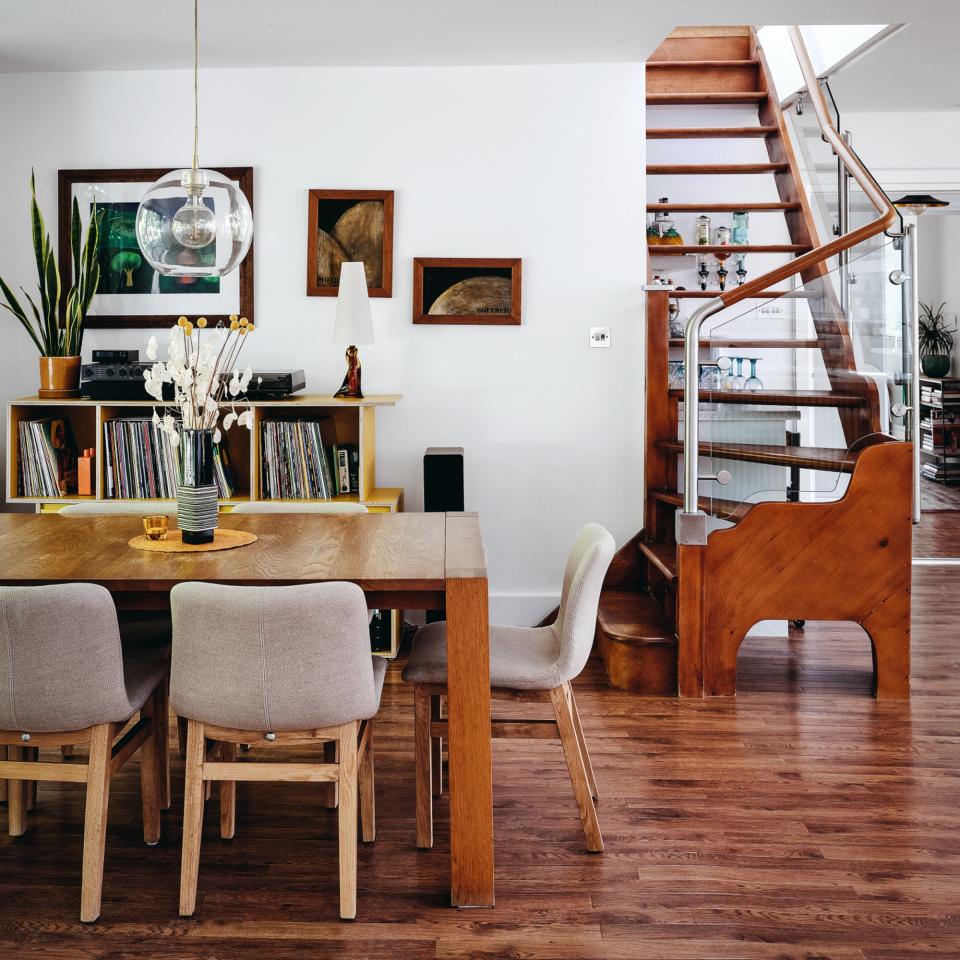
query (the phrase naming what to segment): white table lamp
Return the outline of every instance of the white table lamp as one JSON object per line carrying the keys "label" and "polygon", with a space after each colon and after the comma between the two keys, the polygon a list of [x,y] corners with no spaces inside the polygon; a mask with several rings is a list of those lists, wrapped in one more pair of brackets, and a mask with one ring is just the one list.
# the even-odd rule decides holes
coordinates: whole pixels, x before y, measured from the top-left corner
{"label": "white table lamp", "polygon": [[361,368],[357,345],[374,343],[374,335],[365,270],[363,262],[344,262],[341,267],[334,333],[334,343],[348,345],[346,352],[347,371],[342,385],[335,397],[362,398],[361,381]]}

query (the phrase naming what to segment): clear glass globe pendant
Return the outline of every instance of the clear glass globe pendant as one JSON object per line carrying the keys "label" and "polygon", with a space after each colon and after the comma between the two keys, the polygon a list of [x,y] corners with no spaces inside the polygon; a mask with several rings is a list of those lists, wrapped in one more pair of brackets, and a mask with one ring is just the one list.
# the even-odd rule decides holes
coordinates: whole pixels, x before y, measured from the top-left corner
{"label": "clear glass globe pendant", "polygon": [[247,198],[237,184],[218,172],[199,168],[197,156],[198,138],[198,0],[194,0],[195,51],[194,78],[195,115],[193,164],[191,168],[176,170],[166,174],[150,186],[139,205],[136,221],[137,240],[145,258],[158,273],[169,276],[190,277],[217,277],[226,275],[235,269],[247,254],[253,237],[253,217]]}

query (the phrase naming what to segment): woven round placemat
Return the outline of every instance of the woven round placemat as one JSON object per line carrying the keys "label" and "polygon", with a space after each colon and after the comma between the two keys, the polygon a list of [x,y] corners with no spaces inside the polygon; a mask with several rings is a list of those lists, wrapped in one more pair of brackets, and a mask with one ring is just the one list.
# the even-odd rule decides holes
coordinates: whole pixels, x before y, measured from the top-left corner
{"label": "woven round placemat", "polygon": [[181,531],[177,529],[169,531],[165,540],[152,540],[143,534],[135,537],[128,541],[130,547],[149,552],[171,553],[184,552],[204,552],[225,550],[248,545],[259,539],[255,534],[243,530],[223,529],[217,528],[213,542],[199,545],[187,544],[182,541]]}

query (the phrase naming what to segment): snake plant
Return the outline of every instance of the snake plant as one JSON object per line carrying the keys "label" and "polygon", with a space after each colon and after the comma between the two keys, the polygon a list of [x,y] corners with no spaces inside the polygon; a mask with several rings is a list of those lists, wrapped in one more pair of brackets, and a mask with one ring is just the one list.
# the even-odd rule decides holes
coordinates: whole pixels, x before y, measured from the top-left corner
{"label": "snake plant", "polygon": [[35,177],[31,172],[31,218],[32,238],[38,275],[39,306],[24,288],[19,288],[30,307],[31,315],[27,313],[7,283],[0,277],[0,289],[6,302],[0,305],[17,318],[33,341],[42,356],[79,356],[82,344],[85,317],[99,284],[100,268],[96,258],[102,212],[98,212],[94,203],[84,238],[78,203],[75,197],[72,204],[70,236],[73,274],[71,287],[66,296],[63,325],[60,320],[61,280],[52,243],[36,198]]}

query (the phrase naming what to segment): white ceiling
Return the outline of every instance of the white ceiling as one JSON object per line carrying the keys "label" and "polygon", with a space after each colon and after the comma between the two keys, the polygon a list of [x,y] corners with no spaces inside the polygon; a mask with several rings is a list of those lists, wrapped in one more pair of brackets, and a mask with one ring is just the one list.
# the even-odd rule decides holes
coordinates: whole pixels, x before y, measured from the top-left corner
{"label": "white ceiling", "polygon": [[[960,109],[960,58],[958,54],[957,35],[960,30],[960,4],[955,4],[944,19],[915,20],[831,78],[830,84],[842,111],[931,111]],[[913,15],[913,8],[905,6],[901,18]]]}
{"label": "white ceiling", "polygon": [[[642,61],[674,26],[717,23],[793,23],[801,10],[804,23],[858,23],[926,21],[942,47],[953,40],[960,16],[956,0],[842,0],[724,0],[670,0],[669,4],[654,0],[201,0],[202,64],[207,67],[362,65],[445,65]],[[0,72],[153,69],[185,68],[192,63],[192,0],[0,0]],[[921,56],[903,71],[934,69]]]}

